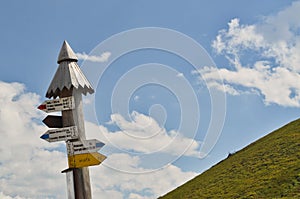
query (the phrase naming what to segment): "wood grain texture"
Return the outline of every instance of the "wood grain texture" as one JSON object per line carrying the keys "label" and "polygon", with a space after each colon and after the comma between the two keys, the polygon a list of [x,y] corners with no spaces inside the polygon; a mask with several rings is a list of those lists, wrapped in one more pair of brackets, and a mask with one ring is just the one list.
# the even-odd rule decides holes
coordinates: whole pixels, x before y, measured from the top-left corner
{"label": "wood grain texture", "polygon": [[[72,126],[77,126],[80,139],[81,140],[86,140],[84,122],[83,111],[82,96],[80,92],[72,87],[68,90],[64,88],[59,97],[63,97],[74,96],[75,105],[75,109],[71,110],[63,111],[62,114],[63,127]],[[86,167],[83,168],[81,168],[73,169],[74,190],[75,192],[75,199],[92,199],[91,192],[89,169]]]}

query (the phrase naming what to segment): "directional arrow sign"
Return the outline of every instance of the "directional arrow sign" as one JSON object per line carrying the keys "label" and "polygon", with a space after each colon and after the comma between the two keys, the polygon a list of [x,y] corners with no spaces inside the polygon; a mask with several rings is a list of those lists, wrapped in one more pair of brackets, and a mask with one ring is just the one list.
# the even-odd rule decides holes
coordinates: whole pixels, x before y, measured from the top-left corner
{"label": "directional arrow sign", "polygon": [[95,153],[90,153],[80,154],[76,155],[68,156],[68,160],[69,168],[80,168],[89,166],[98,165],[103,162],[106,158],[107,157],[97,152],[93,152]]}
{"label": "directional arrow sign", "polygon": [[76,126],[72,126],[70,127],[61,128],[57,129],[53,129],[49,130],[40,137],[41,138],[47,140],[49,142],[66,141],[72,139],[78,139],[78,133],[77,128]]}
{"label": "directional arrow sign", "polygon": [[48,113],[51,112],[59,111],[70,110],[75,108],[75,105],[73,96],[69,97],[68,97],[51,100],[47,100],[42,103],[38,108],[39,109],[43,111]]}
{"label": "directional arrow sign", "polygon": [[62,116],[50,115],[48,115],[43,121],[43,123],[47,125],[50,128],[62,128],[63,126],[62,120]]}
{"label": "directional arrow sign", "polygon": [[70,142],[67,142],[67,147],[68,155],[75,155],[87,153],[96,152],[102,148],[105,144],[96,139],[92,139],[90,140],[86,140]]}

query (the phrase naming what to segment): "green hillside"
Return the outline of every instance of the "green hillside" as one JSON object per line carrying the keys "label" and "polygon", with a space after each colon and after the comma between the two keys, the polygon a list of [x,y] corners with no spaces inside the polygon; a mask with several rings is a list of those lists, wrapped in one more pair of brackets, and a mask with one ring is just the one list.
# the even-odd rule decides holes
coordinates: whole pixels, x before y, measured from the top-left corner
{"label": "green hillside", "polygon": [[300,198],[300,118],[273,132],[253,143],[222,161],[205,172],[176,189],[162,197],[162,199],[189,199],[212,198],[226,198],[224,199],[238,198]]}

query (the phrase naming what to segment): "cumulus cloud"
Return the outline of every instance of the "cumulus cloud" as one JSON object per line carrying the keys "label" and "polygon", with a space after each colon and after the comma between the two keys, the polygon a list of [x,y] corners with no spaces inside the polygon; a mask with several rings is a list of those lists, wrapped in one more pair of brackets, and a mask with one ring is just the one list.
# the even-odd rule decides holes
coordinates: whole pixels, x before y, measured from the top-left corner
{"label": "cumulus cloud", "polygon": [[[228,28],[221,30],[212,44],[217,53],[226,57],[232,67],[224,67],[218,69],[208,66],[198,71],[208,84],[210,86],[226,92],[232,95],[237,95],[249,92],[262,95],[266,104],[274,103],[283,106],[300,107],[300,47],[300,23],[297,16],[300,10],[300,2],[292,2],[292,5],[274,15],[262,18],[262,20],[256,24],[249,25],[241,24],[237,18],[231,20],[228,24]],[[224,82],[218,80],[219,74],[223,78]]]}
{"label": "cumulus cloud", "polygon": [[[0,81],[0,133],[1,137],[0,142],[0,150],[1,154],[0,165],[0,198],[11,199],[53,199],[66,198],[66,184],[65,175],[59,172],[67,167],[67,161],[66,154],[61,149],[65,147],[65,143],[48,143],[38,138],[48,129],[40,122],[46,115],[36,108],[41,102],[40,96],[34,93],[27,92],[24,85],[19,83],[6,83]],[[103,164],[99,166],[90,167],[92,189],[94,198],[154,198],[167,192],[178,186],[196,175],[196,173],[183,171],[174,165],[170,165],[156,171],[141,166],[142,158],[132,154],[111,152],[107,159],[107,164],[120,164],[127,170],[142,172],[138,174],[126,173],[108,167]],[[134,122],[131,124],[118,115],[112,116],[112,123],[118,123],[119,126],[129,131],[133,131],[137,129],[143,133],[139,126],[141,124],[147,124],[158,129],[164,129],[156,124],[152,119],[137,113],[135,114],[136,129]],[[105,131],[108,136],[114,133],[109,131],[105,127],[97,126]],[[87,130],[89,126],[96,127],[96,124],[87,123]],[[116,137],[112,139],[120,139]]]}
{"label": "cumulus cloud", "polygon": [[[108,161],[115,162],[119,162],[119,164],[123,164],[136,169],[138,168],[145,173],[141,174],[135,174],[123,172],[116,172],[112,169],[108,167],[103,166],[102,168],[96,167],[91,168],[91,173],[94,184],[93,190],[95,195],[104,196],[111,194],[112,191],[116,191],[112,194],[116,195],[113,198],[156,198],[172,190],[178,186],[182,184],[188,180],[196,176],[196,173],[192,172],[184,172],[179,168],[173,165],[169,165],[169,166],[159,170],[155,171],[148,172],[148,170],[139,166],[139,158],[127,154],[121,153],[119,154],[117,153],[110,156]],[[121,197],[118,194],[118,192],[122,193]],[[132,163],[129,165],[128,163]]]}
{"label": "cumulus cloud", "polygon": [[121,130],[110,132],[105,126],[98,126],[92,123],[87,123],[87,128],[91,135],[95,136],[107,143],[111,143],[113,145],[119,148],[124,150],[147,154],[148,153],[153,153],[157,152],[167,154],[174,156],[178,156],[182,155],[195,157],[199,157],[200,155],[199,151],[200,143],[192,138],[185,137],[183,133],[172,130],[168,131],[163,127],[159,126],[156,120],[149,116],[133,111],[131,115],[131,121],[126,120],[124,117],[119,114],[111,114],[111,121],[108,123],[116,126]]}
{"label": "cumulus cloud", "polygon": [[8,196],[4,194],[2,193],[4,192],[0,192],[0,198],[3,199],[26,199],[18,196],[13,197],[9,196]]}
{"label": "cumulus cloud", "polygon": [[18,83],[6,83],[0,81],[0,133],[1,137],[0,142],[0,150],[1,154],[0,165],[0,190],[5,197],[19,198],[54,198],[51,196],[65,197],[64,191],[65,177],[57,172],[66,167],[66,159],[64,154],[58,150],[59,144],[52,145],[39,139],[39,137],[46,129],[43,125],[37,124],[36,119],[41,120],[43,115],[36,107],[39,103],[40,97],[33,93],[25,92],[25,85]]}
{"label": "cumulus cloud", "polygon": [[109,58],[111,55],[111,53],[109,52],[105,52],[100,55],[98,56],[93,55],[89,55],[85,53],[76,53],[76,55],[78,58],[79,59],[80,59],[93,62],[107,62]]}

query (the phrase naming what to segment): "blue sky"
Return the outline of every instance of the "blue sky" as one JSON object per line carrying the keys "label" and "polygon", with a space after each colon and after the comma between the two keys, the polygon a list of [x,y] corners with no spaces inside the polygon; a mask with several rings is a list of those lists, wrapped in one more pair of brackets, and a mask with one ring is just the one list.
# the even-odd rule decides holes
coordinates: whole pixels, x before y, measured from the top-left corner
{"label": "blue sky", "polygon": [[0,8],[1,71],[0,76],[0,132],[2,137],[0,149],[2,156],[0,162],[0,198],[66,198],[65,176],[59,172],[67,167],[67,161],[64,143],[47,143],[38,138],[48,129],[40,122],[46,115],[35,108],[45,99],[45,93],[57,68],[57,57],[63,41],[67,40],[79,58],[78,63],[96,90],[95,94],[84,98],[87,138],[92,139],[96,138],[106,143],[105,147],[100,151],[109,158],[102,165],[90,168],[93,194],[95,199],[100,196],[118,198],[155,198],[162,195],[207,169],[226,157],[228,153],[237,151],[275,129],[299,117],[300,97],[300,24],[298,18],[300,7],[300,1],[239,1],[235,0],[217,1],[160,1],[12,1],[2,2]]}

